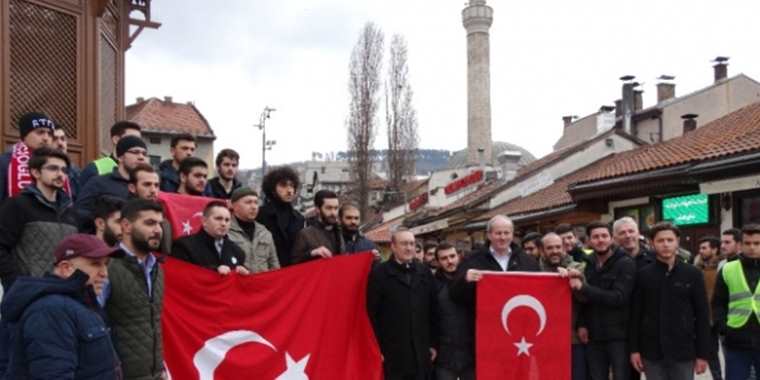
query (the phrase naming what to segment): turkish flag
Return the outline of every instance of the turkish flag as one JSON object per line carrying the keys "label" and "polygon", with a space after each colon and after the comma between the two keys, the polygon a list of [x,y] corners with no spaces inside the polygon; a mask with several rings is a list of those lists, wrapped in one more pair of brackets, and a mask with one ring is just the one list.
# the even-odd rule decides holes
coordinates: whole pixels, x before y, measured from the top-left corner
{"label": "turkish flag", "polygon": [[492,379],[571,380],[571,294],[568,281],[553,273],[488,272],[477,284],[476,329],[477,379],[482,380]]}
{"label": "turkish flag", "polygon": [[172,227],[172,236],[173,240],[184,236],[188,236],[198,232],[202,224],[203,211],[207,204],[218,199],[213,198],[170,193],[160,192],[158,198],[164,209],[164,215],[169,221]]}
{"label": "turkish flag", "polygon": [[223,277],[213,271],[170,258],[165,262],[165,290],[162,317],[164,356],[171,378],[179,380],[218,380],[231,379],[284,380],[355,379],[378,380],[382,378],[381,356],[366,311],[366,284],[373,256],[369,253],[317,260],[280,270],[247,276],[233,274]]}

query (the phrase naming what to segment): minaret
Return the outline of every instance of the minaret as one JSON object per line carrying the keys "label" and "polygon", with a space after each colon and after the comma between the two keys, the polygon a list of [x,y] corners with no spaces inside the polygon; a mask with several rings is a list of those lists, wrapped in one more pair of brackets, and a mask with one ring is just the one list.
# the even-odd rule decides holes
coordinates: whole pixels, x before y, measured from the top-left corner
{"label": "minaret", "polygon": [[481,153],[485,163],[490,165],[492,160],[491,114],[490,95],[490,51],[489,30],[493,20],[493,9],[487,5],[485,0],[471,0],[462,12],[463,24],[467,33],[468,81],[468,132],[467,165],[477,165],[481,163]]}

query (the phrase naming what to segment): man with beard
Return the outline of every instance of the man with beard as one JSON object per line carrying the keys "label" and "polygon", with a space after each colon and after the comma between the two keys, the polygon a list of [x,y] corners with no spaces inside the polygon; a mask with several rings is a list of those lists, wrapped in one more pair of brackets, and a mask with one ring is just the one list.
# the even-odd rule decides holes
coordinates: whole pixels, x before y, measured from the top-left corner
{"label": "man with beard", "polygon": [[180,165],[186,159],[193,156],[196,149],[196,138],[192,135],[184,133],[176,136],[171,139],[170,146],[170,155],[173,157],[160,163],[159,168],[161,183],[160,187],[161,191],[173,193],[177,193],[181,183],[180,178]]}
{"label": "man with beard", "polygon": [[95,236],[99,239],[103,241],[109,246],[115,246],[121,239],[121,227],[120,223],[121,215],[121,211],[125,202],[118,198],[106,196],[97,200],[94,214]]}
{"label": "man with beard", "polygon": [[259,198],[257,192],[249,187],[245,186],[239,188],[232,193],[231,202],[233,214],[230,227],[229,238],[242,249],[245,254],[245,267],[252,272],[256,273],[279,269],[280,267],[272,235],[264,226],[256,221],[259,210],[258,202]]}
{"label": "man with beard", "polygon": [[[582,273],[585,266],[585,261],[580,263],[574,261],[572,257],[565,251],[563,239],[556,233],[549,232],[537,241],[540,257],[540,264],[542,272],[557,272],[562,273],[568,270],[575,270]],[[586,359],[586,346],[580,342],[577,332],[577,323],[579,308],[577,301],[574,296],[572,307],[571,334],[572,350],[571,348],[572,367],[572,380],[586,380],[588,375]]]}
{"label": "man with beard", "polygon": [[70,159],[62,152],[46,147],[36,149],[28,163],[33,183],[24,189],[19,195],[4,201],[0,210],[0,278],[6,292],[17,276],[21,275],[39,277],[53,267],[53,251],[57,243],[67,236],[77,232],[75,215],[71,207],[71,200],[63,189],[66,179],[66,172]]}
{"label": "man with beard", "polygon": [[93,161],[86,165],[82,171],[80,177],[80,187],[84,187],[89,180],[95,177],[103,175],[108,175],[118,166],[119,160],[115,150],[120,139],[126,136],[132,136],[141,137],[141,127],[136,123],[129,121],[119,121],[111,126],[110,130],[111,148],[114,151],[108,155],[104,156]]}
{"label": "man with beard", "polygon": [[531,256],[538,261],[541,257],[539,249],[541,234],[534,232],[528,232],[523,238],[521,242],[523,252]]}
{"label": "man with beard", "polygon": [[271,169],[264,177],[262,183],[262,191],[266,198],[266,202],[258,214],[257,221],[266,227],[272,235],[276,246],[280,266],[285,267],[292,264],[291,255],[295,238],[299,231],[304,228],[305,220],[303,216],[292,207],[296,197],[296,191],[299,186],[299,176],[289,165]]}
{"label": "man with beard", "polygon": [[471,331],[472,327],[469,322],[467,309],[452,300],[449,294],[449,287],[454,279],[461,260],[461,256],[452,244],[444,241],[437,245],[435,252],[438,269],[435,274],[437,285],[437,292],[436,315],[438,319],[439,331],[439,345],[438,356],[435,363],[435,380],[474,380],[475,376],[473,343],[472,338],[475,334]]}
{"label": "man with beard", "polygon": [[318,258],[329,258],[345,252],[345,246],[341,232],[338,223],[338,218],[339,202],[337,194],[329,190],[320,190],[315,195],[315,206],[318,212],[318,219],[313,222],[312,225],[300,231],[297,236],[293,249],[293,256],[295,263],[303,262]]}
{"label": "man with beard", "polygon": [[42,113],[27,113],[19,119],[18,125],[20,141],[13,145],[10,151],[0,155],[0,202],[6,199],[20,194],[22,190],[32,183],[32,179],[28,165],[31,154],[36,150],[50,144],[55,126],[52,120]]}
{"label": "man with beard", "polygon": [[429,267],[434,275],[439,267],[439,262],[436,257],[436,252],[439,244],[435,241],[430,240],[425,242],[423,246],[424,250],[423,263]]}
{"label": "man with beard", "polygon": [[105,309],[110,320],[116,350],[122,363],[124,379],[145,379],[158,380],[164,376],[161,323],[160,319],[163,301],[164,285],[164,275],[155,252],[159,247],[162,236],[161,222],[163,218],[163,210],[160,204],[153,201],[138,199],[132,199],[126,203],[122,211],[121,227],[122,231],[122,240],[119,246],[125,254],[122,258],[113,258],[109,265],[109,284],[104,288]]}
{"label": "man with beard", "polygon": [[[81,170],[72,162],[68,169],[67,174],[71,190],[70,195],[73,201],[79,193],[81,188],[80,180]],[[66,132],[62,127],[56,126],[53,135],[51,146],[52,147],[57,149],[68,155],[68,142]]]}
{"label": "man with beard", "polygon": [[226,276],[233,271],[242,275],[247,275],[251,272],[244,266],[246,259],[245,254],[239,246],[230,240],[228,236],[231,217],[226,201],[212,201],[207,204],[203,211],[203,220],[202,228],[195,234],[182,237],[174,241],[172,248],[172,257],[218,272],[221,276]]}
{"label": "man with beard", "polygon": [[587,258],[587,251],[583,250],[583,246],[577,237],[574,228],[569,224],[559,224],[555,230],[555,232],[562,240],[563,248],[564,252],[572,257],[574,261],[578,263],[585,262]]}
{"label": "man with beard", "polygon": [[177,192],[179,194],[198,196],[208,195],[205,192],[207,183],[208,171],[208,166],[205,161],[195,157],[188,157],[180,163],[179,172],[180,183]]}
{"label": "man with beard", "polygon": [[146,162],[148,152],[146,143],[139,137],[135,136],[126,136],[120,139],[116,147],[116,152],[119,162],[116,168],[108,175],[103,175],[94,177],[85,184],[76,202],[75,206],[79,215],[82,229],[87,230],[92,230],[91,223],[96,199],[106,195],[112,196],[126,200],[129,195],[128,185],[129,181],[129,172],[138,165]]}
{"label": "man with beard", "polygon": [[230,149],[223,149],[218,154],[215,161],[218,176],[208,181],[206,192],[212,197],[219,199],[230,199],[233,192],[242,186],[236,177],[238,169],[240,155],[234,150]]}
{"label": "man with beard", "polygon": [[345,244],[345,253],[349,254],[354,253],[372,251],[378,261],[380,257],[376,245],[372,241],[368,239],[359,231],[360,218],[360,211],[357,204],[350,202],[341,205],[338,214],[340,220],[343,237]]}
{"label": "man with beard", "polygon": [[[156,201],[158,200],[160,182],[158,174],[152,166],[146,163],[143,163],[136,166],[129,174],[129,182],[128,187],[130,199],[135,198]],[[168,218],[164,218],[161,223],[162,231],[167,231],[162,236],[162,241],[158,251],[165,254],[171,253],[172,237],[172,226]]]}
{"label": "man with beard", "polygon": [[590,376],[592,380],[608,380],[611,369],[613,380],[625,380],[629,378],[632,370],[626,345],[630,299],[633,290],[636,267],[632,259],[622,250],[613,251],[610,225],[598,222],[588,224],[586,234],[589,238],[589,245],[595,251],[589,258],[582,276],[576,271],[570,271],[571,280],[570,284],[576,296],[582,303],[578,324],[578,335],[581,343],[588,343],[587,354]]}

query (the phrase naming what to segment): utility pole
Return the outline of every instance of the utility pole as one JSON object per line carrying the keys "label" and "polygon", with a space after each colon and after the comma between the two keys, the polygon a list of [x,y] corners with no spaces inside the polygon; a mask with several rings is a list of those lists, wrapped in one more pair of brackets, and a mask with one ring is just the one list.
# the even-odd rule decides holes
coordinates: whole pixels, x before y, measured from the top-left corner
{"label": "utility pole", "polygon": [[259,123],[255,127],[259,128],[262,132],[262,179],[266,172],[267,165],[266,160],[266,151],[272,149],[272,146],[276,144],[276,140],[266,140],[266,120],[270,118],[270,114],[272,111],[276,111],[276,109],[266,106],[262,112]]}

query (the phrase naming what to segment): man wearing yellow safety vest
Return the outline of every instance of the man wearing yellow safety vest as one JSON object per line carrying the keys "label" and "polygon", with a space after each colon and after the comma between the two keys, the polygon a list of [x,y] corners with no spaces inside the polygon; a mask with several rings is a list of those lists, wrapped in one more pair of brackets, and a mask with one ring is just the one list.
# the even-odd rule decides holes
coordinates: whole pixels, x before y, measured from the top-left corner
{"label": "man wearing yellow safety vest", "polygon": [[[102,175],[110,175],[118,165],[118,160],[114,153],[109,154],[111,155],[104,156],[89,163],[82,171],[79,178],[79,187],[83,189],[85,185],[91,178]],[[114,149],[122,137],[132,135],[141,137],[141,127],[136,123],[128,121],[118,121],[110,129],[111,142]]]}
{"label": "man wearing yellow safety vest", "polygon": [[715,324],[721,334],[725,336],[726,380],[748,380],[753,366],[756,374],[760,369],[760,226],[756,224],[745,225],[742,231],[742,252],[739,259],[729,262],[723,266],[717,277],[713,302],[713,309]]}

